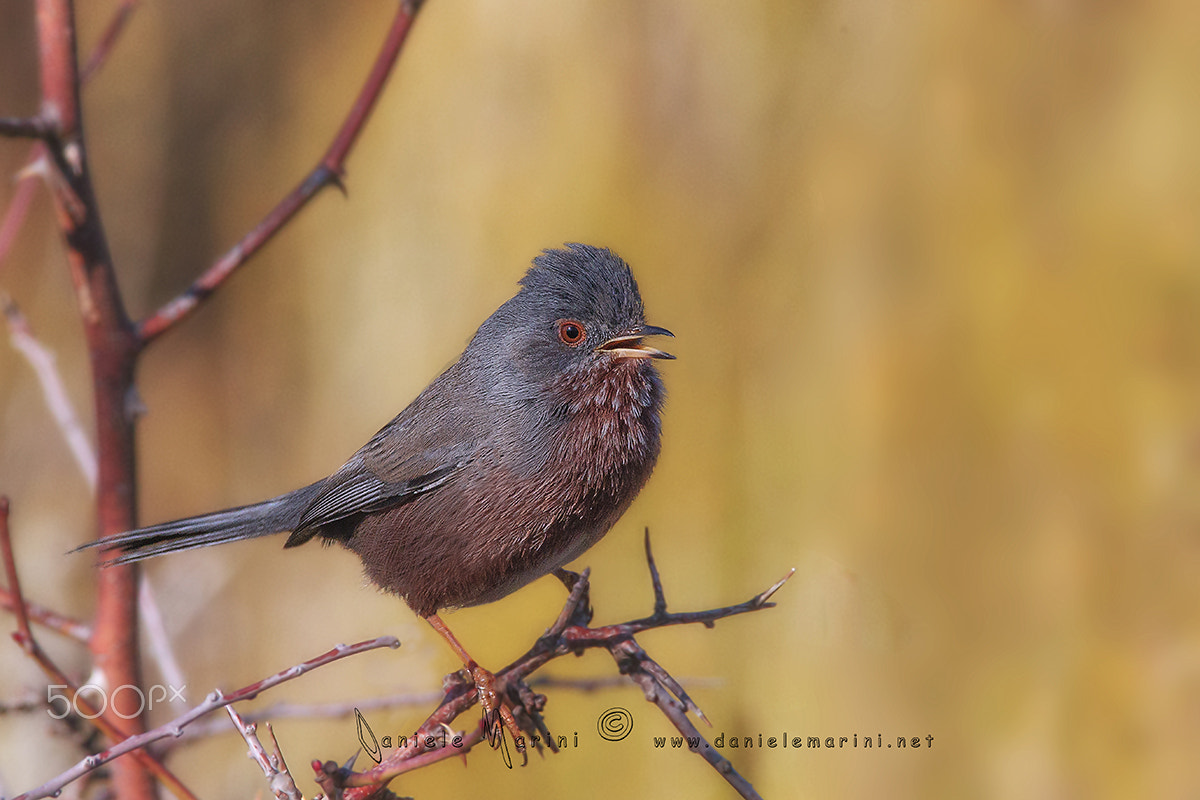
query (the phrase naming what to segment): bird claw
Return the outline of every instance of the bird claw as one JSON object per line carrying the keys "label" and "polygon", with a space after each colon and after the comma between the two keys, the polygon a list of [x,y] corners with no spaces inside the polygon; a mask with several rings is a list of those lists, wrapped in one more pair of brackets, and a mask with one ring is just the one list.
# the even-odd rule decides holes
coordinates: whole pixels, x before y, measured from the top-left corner
{"label": "bird claw", "polygon": [[477,663],[435,613],[425,617],[431,625],[450,645],[460,657],[466,668],[447,677],[446,690],[462,679],[461,689],[456,687],[455,691],[463,690],[468,679],[474,686],[477,699],[483,711],[484,732],[494,748],[503,747],[505,729],[511,734],[517,748],[527,760],[525,745],[527,731],[540,752],[542,737],[553,745],[539,712],[544,705],[544,698],[534,693],[519,679],[510,685],[508,678],[500,678]]}
{"label": "bird claw", "polygon": [[515,742],[522,743],[525,735],[514,714],[514,708],[506,696],[502,680],[496,678],[495,674],[474,663],[468,670],[475,684],[478,699],[483,710],[488,735],[493,747],[499,746],[494,734],[500,722],[512,736]]}

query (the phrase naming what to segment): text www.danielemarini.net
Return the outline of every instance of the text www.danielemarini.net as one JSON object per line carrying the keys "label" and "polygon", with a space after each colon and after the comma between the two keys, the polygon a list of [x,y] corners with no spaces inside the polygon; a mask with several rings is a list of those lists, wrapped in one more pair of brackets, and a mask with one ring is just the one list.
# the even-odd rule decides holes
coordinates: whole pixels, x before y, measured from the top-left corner
{"label": "text www.danielemarini.net", "polygon": [[654,747],[661,749],[680,749],[699,750],[701,746],[722,749],[818,749],[830,750],[865,749],[876,750],[933,748],[934,735],[916,736],[897,736],[894,741],[885,739],[881,733],[873,736],[860,736],[856,733],[849,736],[790,736],[785,732],[778,736],[738,736],[719,734],[710,744],[699,737],[672,736],[652,737]]}

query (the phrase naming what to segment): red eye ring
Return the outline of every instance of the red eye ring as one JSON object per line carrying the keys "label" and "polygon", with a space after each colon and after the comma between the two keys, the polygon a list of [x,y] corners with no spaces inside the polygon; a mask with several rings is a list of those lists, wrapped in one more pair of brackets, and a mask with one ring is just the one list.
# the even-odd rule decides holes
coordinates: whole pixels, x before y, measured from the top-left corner
{"label": "red eye ring", "polygon": [[578,345],[586,339],[586,328],[582,323],[576,320],[567,319],[557,321],[558,336],[560,341],[569,346],[573,347]]}

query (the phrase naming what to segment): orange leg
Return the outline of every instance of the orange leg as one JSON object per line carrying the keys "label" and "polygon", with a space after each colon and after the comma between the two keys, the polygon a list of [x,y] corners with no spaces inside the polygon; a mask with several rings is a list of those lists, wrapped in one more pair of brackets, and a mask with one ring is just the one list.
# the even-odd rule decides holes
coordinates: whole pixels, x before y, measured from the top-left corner
{"label": "orange leg", "polygon": [[428,623],[443,637],[458,656],[474,680],[479,701],[484,710],[490,716],[498,710],[506,727],[518,742],[523,734],[512,713],[511,709],[497,690],[494,674],[480,666],[470,655],[436,613],[424,618]]}

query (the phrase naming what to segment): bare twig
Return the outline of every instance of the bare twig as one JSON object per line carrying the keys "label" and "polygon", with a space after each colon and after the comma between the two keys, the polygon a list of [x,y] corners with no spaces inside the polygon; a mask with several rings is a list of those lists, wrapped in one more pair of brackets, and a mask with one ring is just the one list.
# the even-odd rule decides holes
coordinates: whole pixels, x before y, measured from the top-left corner
{"label": "bare twig", "polygon": [[[34,164],[47,156],[44,144],[38,141],[31,148],[24,167],[18,171],[17,188],[0,224],[0,265],[2,265],[24,221],[36,189]],[[111,19],[80,73],[80,81],[84,86],[95,76],[106,62],[120,36],[139,3],[135,0],[123,0]]]}
{"label": "bare twig", "polygon": [[232,705],[226,705],[225,709],[235,728],[246,742],[249,749],[248,756],[262,767],[265,773],[270,776],[271,765],[266,752],[257,736],[257,726],[253,723],[247,723]]}
{"label": "bare twig", "polygon": [[[75,709],[112,742],[126,742],[128,735],[121,724],[128,721],[122,718],[115,721],[111,698],[106,709],[97,709],[83,697],[79,687],[50,659],[34,638],[24,637],[15,632],[12,637],[39,665],[52,682],[53,687],[65,690],[60,695],[70,707]],[[154,756],[145,751],[138,750],[130,755],[147,773],[154,776],[173,794],[182,800],[197,800],[196,796],[169,770]]]}
{"label": "bare twig", "polygon": [[80,70],[80,82],[85,85],[99,70],[107,60],[120,36],[124,31],[129,20],[139,4],[138,0],[123,0],[113,15],[93,49],[87,61]]}
{"label": "bare twig", "polygon": [[[554,624],[526,654],[495,674],[517,712],[521,726],[555,751],[554,741],[540,715],[545,698],[532,692],[524,680],[551,660],[570,653],[579,654],[590,648],[606,648],[622,670],[640,685],[648,701],[655,703],[686,737],[700,737],[686,716],[687,710],[704,717],[678,681],[646,654],[634,638],[636,633],[669,625],[699,623],[711,628],[718,619],[774,606],[768,599],[794,574],[794,569],[762,593],[741,604],[700,612],[668,613],[656,567],[647,541],[646,551],[655,590],[655,613],[645,618],[597,628],[586,627],[592,614],[588,597],[588,570],[581,575],[558,573],[571,588],[571,594]],[[330,769],[330,762],[313,762],[323,788],[343,790],[346,800],[376,799],[387,784],[400,774],[452,756],[462,755],[490,735],[483,722],[449,746],[436,734],[477,703],[476,690],[471,680],[448,680],[445,698],[414,734],[415,746],[398,749],[373,768],[361,773]],[[745,798],[758,798],[753,788],[725,759],[708,748],[701,748],[701,755]],[[425,747],[426,737],[433,737],[434,747]],[[523,743],[516,743],[519,751],[523,752]]]}
{"label": "bare twig", "polygon": [[[421,4],[420,0],[402,2],[370,74],[332,143],[314,169],[256,226],[177,297],[136,325],[127,317],[92,187],[82,133],[74,10],[72,0],[36,0],[43,104],[35,117],[0,119],[0,134],[42,139],[47,154],[45,171],[68,248],[70,267],[93,368],[100,461],[97,511],[101,536],[128,529],[134,524],[133,373],[138,355],[147,345],[192,312],[328,185],[342,186],[346,157],[360,134],[401,51]],[[540,713],[546,700],[532,691],[526,679],[552,659],[594,648],[605,649],[685,736],[699,737],[686,712],[703,715],[681,685],[634,640],[637,633],[669,625],[700,623],[711,628],[718,619],[771,607],[769,598],[791,575],[745,603],[701,612],[670,613],[647,537],[646,552],[655,599],[650,617],[592,629],[587,575],[561,574],[572,593],[553,627],[523,656],[495,675],[519,716],[521,729],[540,736],[556,749]],[[67,784],[126,753],[133,757],[114,765],[116,793],[125,798],[149,798],[153,793],[147,770],[186,794],[171,774],[142,749],[154,741],[179,736],[188,724],[224,706],[269,776],[288,775],[276,741],[274,757],[266,753],[250,724],[229,706],[321,665],[356,652],[400,643],[388,637],[330,652],[226,696],[215,690],[203,703],[165,726],[143,732],[136,714],[131,725],[117,725],[110,716],[124,718],[123,709],[112,708],[95,722],[115,743],[23,797],[56,795]],[[101,575],[91,649],[97,667],[112,684],[140,686],[136,604],[137,570],[131,566],[106,569]],[[485,722],[456,737],[455,747],[414,747],[395,754],[370,771],[354,774],[349,766],[318,764],[318,777],[333,795],[356,799],[389,794],[384,786],[399,773],[466,752],[492,735]],[[92,711],[75,688],[39,647],[29,627],[35,618],[21,594],[7,528],[7,501],[0,508],[0,542],[18,629],[13,638],[68,692],[67,697],[88,713]],[[479,701],[472,680],[449,680],[440,704],[417,731],[420,738],[449,729],[449,724]],[[136,3],[124,0],[83,74],[89,74],[106,58]],[[758,795],[724,758],[704,747],[706,760],[746,798]],[[0,259],[29,205],[26,198],[0,226]],[[273,783],[273,791],[288,798],[299,792]]]}
{"label": "bare twig", "polygon": [[[482,742],[486,741],[488,735],[483,721],[479,722],[472,731],[454,734],[452,746],[424,747],[424,742],[429,738],[440,740],[438,735],[450,726],[440,720],[449,714],[436,712],[418,730],[413,736],[418,745],[398,751],[403,757],[388,759],[373,769],[363,773],[354,773],[344,769],[334,777],[336,788],[347,788],[343,793],[345,800],[365,800],[378,797],[385,792],[387,783],[402,774],[454,757],[463,755]],[[449,707],[444,704],[439,710]],[[323,783],[322,788],[329,790]]]}
{"label": "bare twig", "polygon": [[[39,645],[30,628],[28,610],[21,591],[8,523],[9,503],[7,497],[0,497],[0,557],[3,561],[19,629],[11,635],[14,640],[43,670],[52,681],[54,687],[67,690],[61,695],[69,706],[77,709],[112,741],[121,741],[126,735],[122,723],[127,721],[116,714],[110,702],[102,709],[96,709],[80,694],[79,689],[51,659]],[[171,772],[149,753],[139,750],[133,757],[145,769],[156,776],[177,796],[186,800],[196,799]]]}
{"label": "bare twig", "polygon": [[55,125],[49,120],[40,116],[24,118],[0,117],[0,136],[15,138],[31,138],[40,139],[52,136],[55,131]]}
{"label": "bare twig", "polygon": [[[362,698],[341,702],[319,703],[299,703],[283,702],[271,704],[241,714],[244,721],[257,723],[268,720],[297,719],[346,718],[353,716],[355,711],[366,712],[408,707],[426,706],[440,701],[445,693],[441,691],[423,691],[380,697]],[[588,693],[628,686],[631,678],[621,675],[605,676],[593,678],[562,678],[548,675],[532,677],[527,683],[531,689],[553,688]],[[226,732],[228,727],[223,720],[214,718],[197,722],[189,726],[183,734],[166,746],[173,747],[198,739]],[[680,679],[680,683],[686,686],[716,687],[724,684],[720,679],[694,677]]]}
{"label": "bare twig", "polygon": [[[30,164],[38,164],[48,186],[67,247],[68,263],[85,332],[92,369],[99,464],[96,472],[98,534],[104,536],[136,526],[133,433],[136,416],[134,371],[138,355],[151,337],[142,337],[126,314],[92,184],[81,121],[80,86],[109,56],[136,3],[123,0],[82,72],[77,62],[74,5],[70,0],[37,0],[37,29],[42,99],[38,113],[27,119],[6,118],[0,124],[0,132],[42,139],[31,151]],[[141,686],[138,626],[138,569],[130,565],[105,569],[99,576],[95,622],[89,642],[96,671],[109,686]],[[420,3],[405,2],[360,97],[318,169],[238,247],[235,267],[266,241],[322,186],[340,182],[345,156],[361,130],[402,45]],[[113,766],[114,791],[127,800],[151,798],[155,791],[144,769],[149,768],[171,783],[170,773],[154,768],[154,760],[140,751]],[[141,713],[129,705],[135,693],[125,693],[120,704],[114,695],[107,713],[95,723],[115,741],[144,729]],[[31,181],[24,181],[0,228],[0,258],[8,250],[27,213],[32,195]],[[76,698],[76,692],[25,630],[17,631],[18,642]],[[28,628],[29,609],[18,593],[9,593],[23,626]],[[112,724],[108,715],[117,715],[124,724]]]}
{"label": "bare twig", "polygon": [[[316,703],[297,703],[283,702],[271,704],[242,714],[244,721],[253,723],[291,718],[308,719],[352,717],[356,709],[363,712],[405,707],[425,706],[439,701],[442,697],[442,691],[427,691],[372,698],[365,698],[344,702]],[[167,743],[169,747],[185,744],[192,740],[226,732],[229,728],[222,720],[216,718],[197,722],[189,727],[175,742]]]}
{"label": "bare twig", "polygon": [[751,784],[735,770],[731,762],[709,744],[688,718],[686,705],[669,693],[658,690],[660,685],[657,678],[640,668],[640,664],[635,660],[628,673],[632,679],[640,685],[647,700],[655,704],[683,736],[686,742],[696,742],[698,746],[690,748],[708,762],[745,800],[763,800]]}
{"label": "bare twig", "polygon": [[9,514],[10,506],[8,497],[0,497],[0,557],[3,561],[8,589],[0,588],[0,606],[12,611],[17,619],[18,630],[14,638],[34,642],[29,622],[33,621],[65,635],[85,642],[91,632],[85,624],[61,615],[25,600],[21,591],[9,528]]}
{"label": "bare twig", "polygon": [[165,624],[152,587],[147,575],[142,573],[139,585],[139,606],[151,652],[167,684],[174,686],[183,686],[186,682],[183,672],[175,656]]}
{"label": "bare twig", "polygon": [[[287,800],[303,800],[302,796],[295,784],[274,732],[272,724],[266,723],[268,733],[271,739],[272,746],[271,763],[278,770],[277,775],[286,776],[286,782],[283,786]],[[277,780],[272,778],[272,788],[276,786]]]}
{"label": "bare twig", "polygon": [[[86,623],[59,613],[31,601],[24,600],[23,605],[30,622],[36,623],[48,629],[86,644],[91,635],[91,627]],[[0,588],[0,607],[12,612],[16,611],[18,603],[15,595],[7,589]]]}
{"label": "bare twig", "polygon": [[[133,528],[136,520],[134,427],[136,415],[131,412],[137,344],[118,286],[109,245],[93,187],[83,130],[76,42],[77,31],[72,0],[36,0],[36,21],[41,89],[41,117],[54,127],[46,139],[48,184],[66,249],[67,260],[91,363],[98,466],[96,500],[97,531],[102,537]],[[142,686],[138,646],[137,567],[123,566],[107,569],[98,576],[93,634],[89,646],[95,669],[109,686]],[[147,760],[138,758],[113,765],[112,789],[125,800],[152,800],[156,793]],[[110,737],[116,741],[144,730],[145,706],[137,692],[113,694],[101,719],[120,720]]]}
{"label": "bare twig", "polygon": [[331,185],[342,186],[345,160],[367,121],[398,58],[423,0],[404,0],[400,4],[390,29],[369,75],[337,134],[318,164],[262,221],[210,267],[183,292],[138,324],[137,335],[143,345],[148,344],[190,314],[245,262],[280,231],[290,219],[324,188]]}
{"label": "bare twig", "polygon": [[0,558],[2,556],[7,585],[14,600],[13,610],[17,623],[17,635],[23,639],[32,640],[32,633],[30,629],[28,612],[21,590],[9,530],[9,514],[10,506],[8,497],[0,495]]}
{"label": "bare twig", "polygon": [[19,713],[28,713],[40,711],[45,708],[45,701],[36,695],[30,694],[16,699],[0,701],[0,715]]}
{"label": "bare twig", "polygon": [[90,489],[94,490],[97,478],[97,461],[87,432],[79,421],[57,367],[55,355],[36,338],[25,316],[11,298],[0,291],[0,306],[6,321],[12,346],[26,359],[36,376],[46,404],[52,415]]}
{"label": "bare twig", "polygon": [[100,753],[90,756],[46,783],[13,800],[33,800],[57,794],[62,788],[86,774],[122,755],[128,754],[139,755],[146,746],[156,741],[179,736],[185,727],[204,716],[232,703],[253,699],[260,693],[334,661],[359,653],[383,647],[396,648],[401,643],[394,637],[386,636],[349,646],[339,645],[318,657],[294,666],[226,695],[216,689],[199,705],[166,724],[124,740]]}
{"label": "bare twig", "polygon": [[667,604],[661,579],[652,552],[649,530],[648,526],[644,533],[644,545],[645,555],[650,573],[655,600],[654,607],[654,615],[659,616],[667,614]]}
{"label": "bare twig", "polygon": [[257,762],[268,780],[272,793],[280,800],[302,800],[302,796],[286,765],[270,723],[266,723],[275,751],[269,755],[257,737],[257,724],[245,722],[231,704],[225,708],[235,726],[249,747],[249,757]]}

